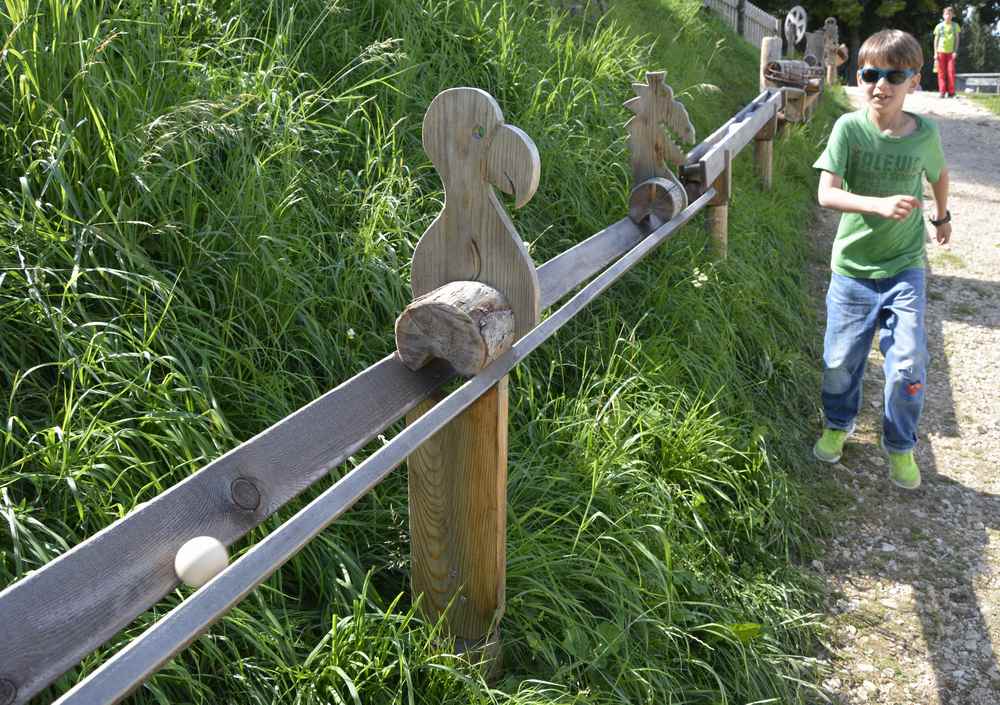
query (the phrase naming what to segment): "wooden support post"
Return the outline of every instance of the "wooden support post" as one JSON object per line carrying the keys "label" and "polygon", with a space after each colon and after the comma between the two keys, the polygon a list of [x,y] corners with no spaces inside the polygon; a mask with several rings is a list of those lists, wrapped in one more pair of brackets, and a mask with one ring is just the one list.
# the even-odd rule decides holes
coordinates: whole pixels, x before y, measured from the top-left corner
{"label": "wooden support post", "polygon": [[731,190],[731,166],[732,156],[729,150],[724,150],[725,167],[712,185],[716,190],[716,195],[709,203],[706,214],[708,228],[715,256],[721,260],[726,259],[728,254],[728,206]]}
{"label": "wooden support post", "polygon": [[754,147],[754,158],[755,168],[763,189],[770,190],[772,185],[773,163],[773,142],[777,129],[777,114],[755,135]]}
{"label": "wooden support post", "polygon": [[776,87],[765,79],[765,69],[770,62],[780,60],[782,55],[782,41],[781,37],[765,37],[761,45],[760,66],[760,90],[762,91]]}
{"label": "wooden support post", "polygon": [[746,40],[746,0],[737,0],[737,33]]}
{"label": "wooden support post", "polygon": [[[447,628],[464,652],[480,650],[486,659],[494,659],[499,653],[498,624],[505,607],[508,382],[506,377],[408,458],[409,500],[412,567],[411,585],[414,596],[421,595],[421,609],[428,618],[436,619],[447,610]],[[422,403],[407,416],[407,423],[413,423],[444,395]]]}
{"label": "wooden support post", "polygon": [[[415,301],[397,323],[397,345],[401,359],[417,366],[429,357],[443,357],[464,374],[474,374],[534,327],[540,319],[540,288],[535,266],[492,187],[515,196],[516,208],[528,202],[537,188],[541,164],[533,141],[520,129],[505,123],[499,106],[489,93],[473,88],[455,88],[441,92],[429,106],[423,122],[423,145],[442,178],[445,191],[444,208],[416,245],[410,272]],[[444,614],[447,631],[488,662],[494,675],[499,661],[498,625],[505,606],[505,567],[508,387],[506,377],[408,458],[413,593],[427,619],[436,620]],[[424,404],[408,416],[409,423],[430,407]]]}

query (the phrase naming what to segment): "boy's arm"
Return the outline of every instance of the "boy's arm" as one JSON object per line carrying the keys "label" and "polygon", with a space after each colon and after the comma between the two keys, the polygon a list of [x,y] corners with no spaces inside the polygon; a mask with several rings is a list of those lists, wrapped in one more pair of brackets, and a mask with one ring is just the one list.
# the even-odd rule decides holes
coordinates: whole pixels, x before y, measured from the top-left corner
{"label": "boy's arm", "polygon": [[842,177],[829,171],[821,171],[818,193],[818,201],[820,206],[844,212],[874,215],[896,220],[904,220],[909,217],[914,208],[920,208],[920,200],[912,196],[902,194],[885,197],[866,196],[849,192],[842,188],[843,181]]}
{"label": "boy's arm", "polygon": [[[935,182],[930,182],[934,195],[936,206],[936,216],[933,220],[940,220],[945,218],[948,214],[947,203],[949,194],[950,180],[949,173],[946,167],[942,167],[938,180]],[[946,244],[950,241],[952,228],[951,223],[949,222],[936,226],[936,239],[938,243],[942,245]]]}

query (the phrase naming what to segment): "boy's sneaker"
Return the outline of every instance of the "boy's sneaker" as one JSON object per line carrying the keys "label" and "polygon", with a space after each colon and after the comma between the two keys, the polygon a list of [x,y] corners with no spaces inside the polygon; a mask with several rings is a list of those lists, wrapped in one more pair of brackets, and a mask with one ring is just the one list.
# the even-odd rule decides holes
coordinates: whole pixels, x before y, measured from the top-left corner
{"label": "boy's sneaker", "polygon": [[849,430],[825,428],[820,438],[813,447],[813,453],[816,458],[824,462],[831,463],[835,463],[839,461],[841,457],[844,444],[855,428],[854,423]]}
{"label": "boy's sneaker", "polygon": [[883,442],[882,447],[888,454],[890,469],[890,478],[891,482],[901,488],[911,490],[917,489],[921,483],[920,471],[915,461],[912,449],[902,452],[894,452],[886,449]]}

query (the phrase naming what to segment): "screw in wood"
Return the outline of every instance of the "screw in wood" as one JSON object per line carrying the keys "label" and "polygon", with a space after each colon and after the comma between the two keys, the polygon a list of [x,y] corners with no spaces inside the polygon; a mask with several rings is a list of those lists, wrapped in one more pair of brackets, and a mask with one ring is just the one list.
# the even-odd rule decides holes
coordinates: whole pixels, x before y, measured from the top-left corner
{"label": "screw in wood", "polygon": [[243,510],[254,511],[259,507],[261,499],[261,494],[254,482],[250,479],[245,477],[238,477],[231,483],[231,497],[234,503]]}
{"label": "screw in wood", "polygon": [[12,681],[4,677],[0,677],[0,705],[9,705],[14,702],[17,694],[17,687]]}

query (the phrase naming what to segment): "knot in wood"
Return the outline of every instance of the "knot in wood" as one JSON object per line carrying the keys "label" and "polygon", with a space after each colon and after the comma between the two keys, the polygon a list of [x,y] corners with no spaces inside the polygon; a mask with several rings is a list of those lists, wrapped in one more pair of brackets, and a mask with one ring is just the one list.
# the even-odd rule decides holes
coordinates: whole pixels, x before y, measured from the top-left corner
{"label": "knot in wood", "polygon": [[232,499],[235,504],[242,509],[249,511],[254,511],[259,507],[261,499],[260,491],[252,480],[245,477],[238,477],[232,482],[230,490]]}
{"label": "knot in wood", "polygon": [[0,677],[0,705],[8,705],[14,702],[17,695],[17,686],[10,680],[1,676]]}
{"label": "knot in wood", "polygon": [[514,336],[515,320],[511,306],[500,292],[480,282],[468,281],[455,281],[438,288],[413,301],[397,319],[395,328],[397,353],[403,364],[412,370],[417,370],[435,358],[445,359],[462,376],[473,376],[511,347]]}

